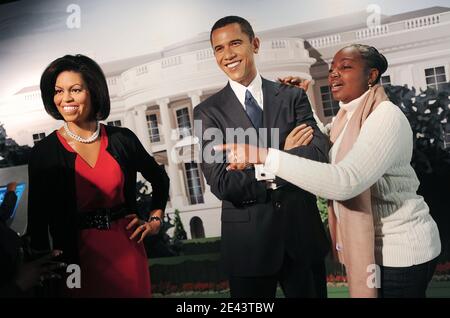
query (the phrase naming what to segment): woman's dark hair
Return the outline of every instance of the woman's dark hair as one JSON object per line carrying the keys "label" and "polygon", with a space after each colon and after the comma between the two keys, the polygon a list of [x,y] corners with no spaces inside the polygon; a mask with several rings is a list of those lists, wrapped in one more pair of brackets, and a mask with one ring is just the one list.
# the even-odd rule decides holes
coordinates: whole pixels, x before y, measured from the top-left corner
{"label": "woman's dark hair", "polygon": [[375,47],[359,44],[352,44],[343,48],[343,49],[348,48],[353,48],[357,49],[362,57],[365,61],[367,66],[367,70],[374,68],[378,70],[379,72],[378,76],[373,84],[377,84],[380,80],[381,76],[388,68],[388,64],[387,60],[384,55],[380,53]]}
{"label": "woman's dark hair", "polygon": [[251,42],[255,37],[255,35],[252,27],[249,22],[245,19],[241,17],[237,16],[226,16],[216,21],[212,28],[210,32],[210,41],[212,44],[212,34],[214,30],[224,27],[230,24],[236,23],[240,25],[241,31],[249,37],[250,41]]}
{"label": "woman's dark hair", "polygon": [[80,74],[86,84],[91,98],[92,114],[92,119],[103,120],[109,116],[110,110],[110,99],[105,75],[98,64],[87,56],[78,54],[76,55],[66,55],[53,61],[44,71],[41,77],[40,84],[41,95],[45,109],[49,115],[56,119],[60,120],[64,119],[58,111],[54,102],[55,86],[56,80],[59,74],[65,71],[72,71]]}

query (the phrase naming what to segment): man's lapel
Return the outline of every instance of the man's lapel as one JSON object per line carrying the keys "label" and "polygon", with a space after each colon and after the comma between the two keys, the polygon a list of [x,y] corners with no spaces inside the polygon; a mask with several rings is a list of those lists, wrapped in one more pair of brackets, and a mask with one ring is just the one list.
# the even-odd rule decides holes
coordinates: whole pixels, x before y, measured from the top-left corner
{"label": "man's lapel", "polygon": [[222,101],[224,111],[229,115],[227,116],[233,123],[233,125],[227,125],[231,128],[237,128],[241,127],[245,130],[249,128],[254,127],[242,105],[235,94],[231,87],[229,83],[225,88]]}
{"label": "man's lapel", "polygon": [[[267,128],[267,139],[264,135],[260,135],[260,137],[267,141],[260,146],[271,147],[271,128],[279,129],[277,122],[280,112],[282,100],[279,96],[279,85],[263,78],[262,79],[262,86],[264,102],[263,111],[263,128]],[[245,130],[249,128],[254,128],[254,127],[242,105],[233,91],[229,83],[228,83],[223,92],[222,99],[222,103],[226,118],[228,118],[230,122],[225,123],[227,128],[237,128],[241,127]]]}

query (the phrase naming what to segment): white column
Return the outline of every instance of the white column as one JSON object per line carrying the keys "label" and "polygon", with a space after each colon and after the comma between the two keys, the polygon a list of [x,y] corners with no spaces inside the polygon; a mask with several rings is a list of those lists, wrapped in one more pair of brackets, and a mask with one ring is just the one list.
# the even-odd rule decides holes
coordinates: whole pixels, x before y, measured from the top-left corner
{"label": "white column", "polygon": [[317,102],[316,97],[314,93],[314,85],[316,84],[314,80],[312,79],[310,83],[307,91],[306,92],[307,95],[309,99],[311,105],[314,111],[317,111]]}
{"label": "white column", "polygon": [[408,85],[409,88],[413,88],[411,87],[426,89],[426,82],[424,74],[424,68],[420,68],[420,74],[419,76],[417,69],[416,71],[413,64],[407,64],[409,65],[402,66],[400,69],[401,74],[402,74],[400,83]]}
{"label": "white column", "polygon": [[[141,109],[135,107],[130,109],[125,112],[124,119],[124,127],[128,128],[134,132],[146,150],[151,154],[150,147],[149,137],[145,135],[145,130],[142,129],[142,127],[146,128],[145,115],[145,107]],[[146,182],[146,180],[139,172],[136,180]],[[142,122],[142,118],[144,118],[144,123]]]}
{"label": "white column", "polygon": [[151,150],[151,145],[150,138],[147,126],[146,113],[147,106],[143,105],[145,106],[142,106],[136,107],[136,111],[133,113],[135,114],[136,132],[142,144],[146,150],[150,153],[152,153]]}
{"label": "white column", "polygon": [[192,107],[193,108],[195,108],[199,103],[200,105],[201,100],[200,98],[202,94],[202,91],[200,90],[196,90],[198,91],[195,91],[188,93],[189,98],[191,99]]}
{"label": "white column", "polygon": [[[206,182],[205,178],[203,177],[204,184],[205,186],[203,195],[205,204],[212,203],[217,200],[218,200],[212,192],[211,193],[210,187]],[[197,90],[199,91],[194,91],[189,93],[188,95],[191,100],[192,106],[194,109],[199,103],[200,105],[201,100],[200,98],[202,94],[202,90]]]}
{"label": "white column", "polygon": [[124,127],[128,128],[134,132],[136,133],[136,129],[135,122],[134,113],[133,109],[129,109],[131,110],[127,110],[124,115]]}
{"label": "white column", "polygon": [[205,177],[203,176],[204,185],[205,187],[203,195],[205,204],[209,204],[218,203],[222,202],[211,192],[210,186],[207,183]]}
{"label": "white column", "polygon": [[[325,123],[323,119],[322,113],[322,109],[319,109],[319,105],[317,101],[316,97],[314,93],[314,89],[315,81],[312,79],[306,92],[313,112],[314,119],[316,120],[318,128],[324,133],[326,132]],[[320,92],[320,87],[319,90]]]}
{"label": "white column", "polygon": [[161,118],[161,123],[160,127],[162,131],[160,132],[163,134],[166,147],[167,151],[168,163],[168,173],[170,180],[170,185],[171,201],[172,207],[180,209],[187,204],[187,198],[183,195],[182,186],[182,182],[180,179],[178,171],[178,165],[176,159],[172,153],[173,148],[175,143],[172,137],[171,121],[171,117],[168,106],[169,102],[168,98],[160,100],[156,101],[159,106]]}

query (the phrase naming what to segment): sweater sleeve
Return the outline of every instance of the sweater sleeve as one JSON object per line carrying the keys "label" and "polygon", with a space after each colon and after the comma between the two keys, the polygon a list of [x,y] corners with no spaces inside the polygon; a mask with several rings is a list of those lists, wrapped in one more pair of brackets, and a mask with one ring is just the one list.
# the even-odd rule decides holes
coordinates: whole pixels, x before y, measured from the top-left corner
{"label": "sweater sleeve", "polygon": [[399,108],[390,102],[382,102],[366,120],[355,143],[343,160],[336,164],[322,163],[302,158],[274,149],[270,149],[265,164],[266,170],[314,194],[332,200],[347,200],[358,195],[370,187],[404,154],[412,152],[412,133],[408,121]]}

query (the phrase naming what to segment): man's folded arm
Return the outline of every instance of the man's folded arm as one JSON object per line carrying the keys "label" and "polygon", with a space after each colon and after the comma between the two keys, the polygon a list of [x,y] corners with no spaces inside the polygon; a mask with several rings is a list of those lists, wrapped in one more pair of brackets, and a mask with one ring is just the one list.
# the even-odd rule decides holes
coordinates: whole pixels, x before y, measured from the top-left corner
{"label": "man's folded arm", "polygon": [[[265,182],[256,180],[254,169],[247,169],[240,171],[235,170],[227,171],[226,154],[222,153],[210,154],[204,152],[205,149],[212,149],[212,143],[216,144],[219,141],[213,140],[207,140],[203,139],[205,130],[211,128],[219,130],[218,125],[209,117],[197,108],[194,111],[194,117],[196,121],[201,120],[202,125],[201,129],[195,129],[195,135],[202,140],[201,147],[201,169],[209,186],[210,185],[212,193],[221,200],[231,201],[234,205],[239,207],[251,204],[266,202],[266,195],[267,191]],[[200,132],[203,136],[197,136]],[[224,143],[223,139],[218,143]]]}
{"label": "man's folded arm", "polygon": [[[328,155],[330,148],[329,138],[318,128],[310,103],[306,94],[303,90],[298,90],[298,93],[294,101],[295,105],[296,123],[296,127],[302,124],[305,124],[313,128],[313,137],[309,145],[296,147],[289,150],[283,150],[286,152],[301,157],[320,162],[329,163]],[[276,182],[278,186],[288,184],[288,182],[282,179],[277,177],[275,182]]]}

